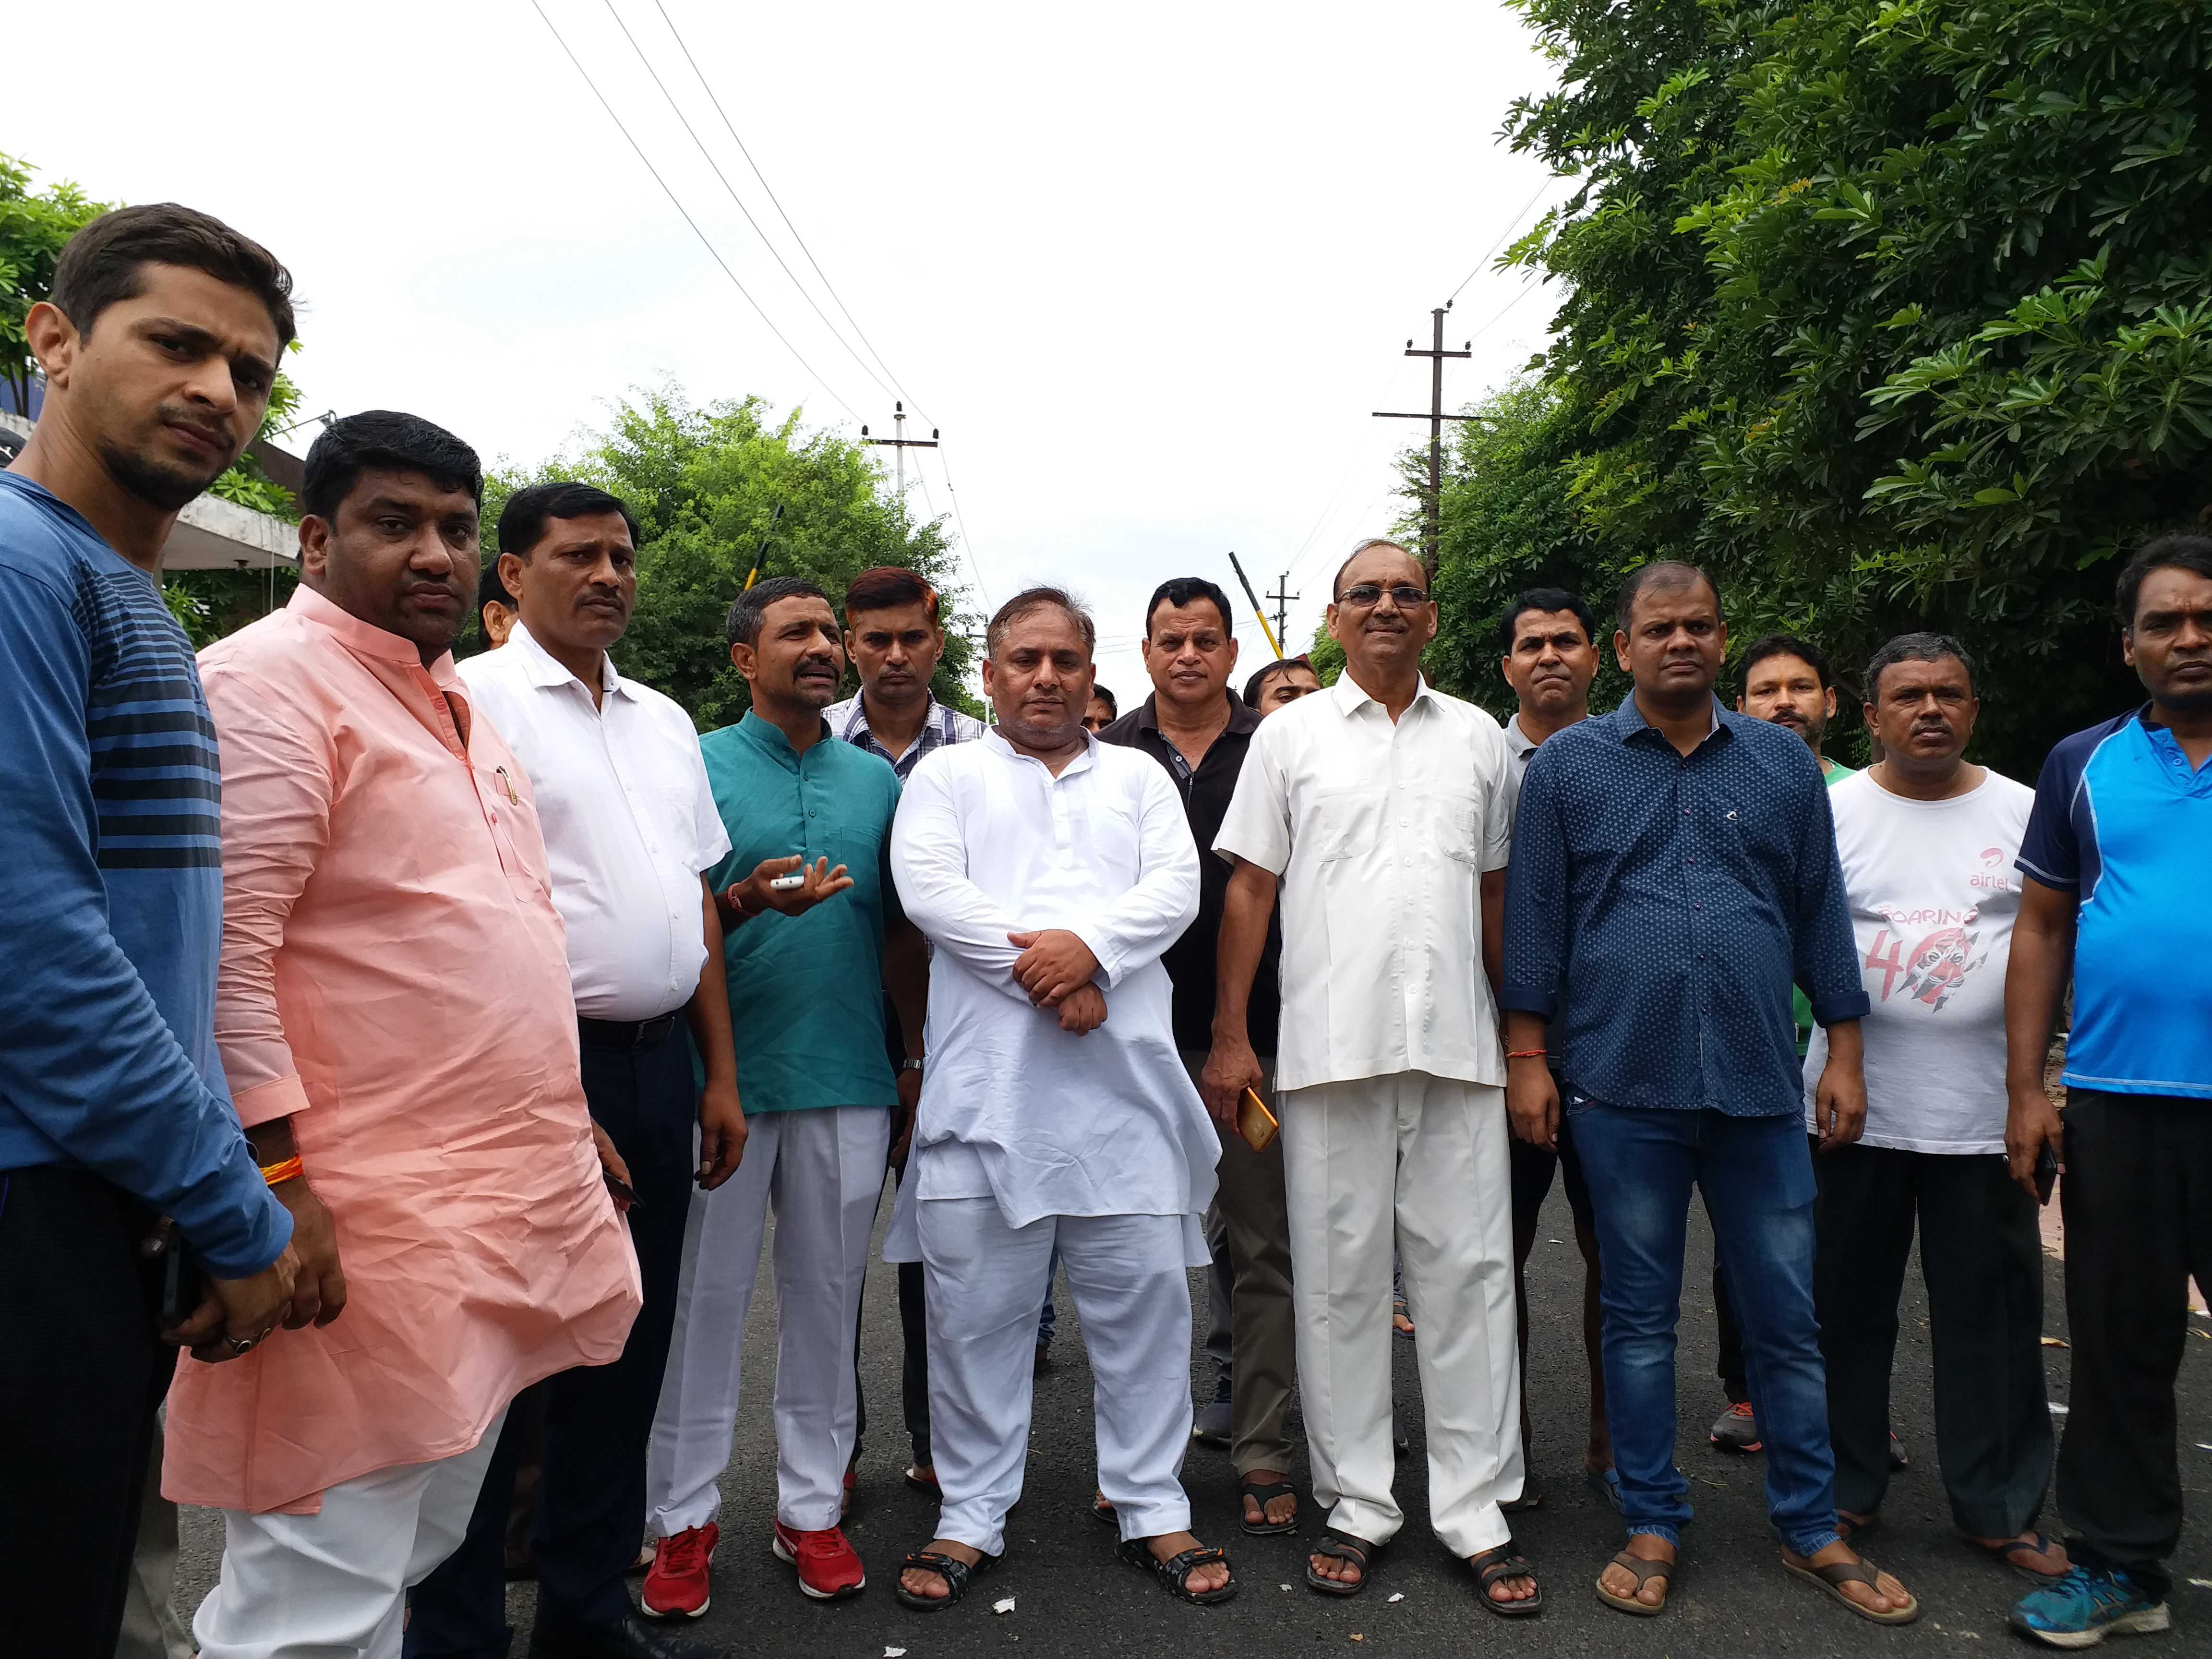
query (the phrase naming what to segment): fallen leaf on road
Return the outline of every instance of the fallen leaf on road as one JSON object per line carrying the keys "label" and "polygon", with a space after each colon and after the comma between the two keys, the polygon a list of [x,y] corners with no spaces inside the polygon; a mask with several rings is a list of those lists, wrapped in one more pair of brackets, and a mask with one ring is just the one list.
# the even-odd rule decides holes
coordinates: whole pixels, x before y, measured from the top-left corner
{"label": "fallen leaf on road", "polygon": [[1359,1633],[1352,1633],[1349,1639],[1356,1644],[1364,1641],[1364,1636]]}
{"label": "fallen leaf on road", "polygon": [[2061,1416],[2065,1416],[2069,1414],[2069,1406],[2054,1402],[2049,1405],[2049,1410],[2051,1414]]}
{"label": "fallen leaf on road", "polygon": [[2191,1577],[2188,1581],[2191,1586],[2212,1590],[2212,1579],[2209,1579],[2198,1577]]}
{"label": "fallen leaf on road", "polygon": [[2046,1335],[2040,1339],[2041,1346],[2046,1347],[2062,1349],[2070,1348],[2070,1344],[2064,1339]]}
{"label": "fallen leaf on road", "polygon": [[1387,1600],[1390,1602],[1397,1602],[1405,1599],[1403,1592],[1398,1592],[1391,1595]]}
{"label": "fallen leaf on road", "polygon": [[907,1651],[906,1648],[888,1646],[884,1650],[884,1659],[902,1659]]}
{"label": "fallen leaf on road", "polygon": [[1010,1613],[1015,1610],[1016,1603],[1015,1598],[1010,1596],[1000,1600],[994,1604],[993,1611],[996,1614],[1003,1615]]}
{"label": "fallen leaf on road", "polygon": [[1291,1590],[1292,1585],[1287,1583],[1280,1584],[1280,1589],[1286,1592]]}

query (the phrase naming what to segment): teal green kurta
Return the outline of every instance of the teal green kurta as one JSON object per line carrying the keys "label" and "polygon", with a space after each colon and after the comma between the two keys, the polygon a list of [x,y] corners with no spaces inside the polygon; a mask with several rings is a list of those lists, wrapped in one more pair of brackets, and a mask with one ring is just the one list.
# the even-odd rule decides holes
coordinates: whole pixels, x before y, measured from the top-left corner
{"label": "teal green kurta", "polygon": [[846,866],[854,885],[796,918],[771,912],[744,921],[726,936],[724,951],[741,1099],[746,1113],[896,1103],[896,1081],[886,1050],[882,966],[886,923],[903,920],[885,860],[900,786],[891,768],[878,757],[825,735],[800,755],[780,730],[749,711],[739,722],[701,739],[706,773],[733,850],[708,874],[717,893],[742,879],[764,860],[798,854]]}

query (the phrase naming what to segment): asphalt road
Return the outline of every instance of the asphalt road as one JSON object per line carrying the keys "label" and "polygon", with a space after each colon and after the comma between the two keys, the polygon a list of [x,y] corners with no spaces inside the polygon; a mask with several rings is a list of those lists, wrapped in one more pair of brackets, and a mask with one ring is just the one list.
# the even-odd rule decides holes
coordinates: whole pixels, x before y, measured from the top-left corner
{"label": "asphalt road", "polygon": [[[1975,1650],[2012,1642],[2003,1619],[2025,1585],[1954,1539],[1935,1466],[1925,1303],[1911,1274],[1893,1389],[1893,1418],[1915,1462],[1894,1484],[1869,1553],[1915,1589],[1925,1609],[1916,1626],[1892,1631],[1860,1621],[1782,1571],[1764,1516],[1763,1461],[1712,1452],[1705,1429],[1720,1407],[1711,1311],[1695,1267],[1681,1323],[1680,1449],[1698,1512],[1671,1606],[1662,1619],[1632,1620],[1597,1603],[1589,1583],[1621,1539],[1613,1511],[1578,1481],[1587,1391],[1578,1341],[1579,1268],[1565,1201],[1555,1190],[1528,1273],[1536,1326],[1529,1380],[1542,1509],[1521,1517],[1517,1540],[1542,1576],[1552,1605],[1540,1618],[1507,1623],[1482,1610],[1470,1577],[1428,1534],[1419,1397],[1410,1345],[1395,1343],[1397,1408],[1414,1452],[1401,1463],[1399,1492],[1410,1520],[1363,1596],[1328,1601],[1305,1589],[1299,1539],[1243,1537],[1226,1453],[1194,1445],[1184,1471],[1200,1537],[1229,1548],[1242,1588],[1235,1601],[1210,1609],[1185,1606],[1114,1557],[1110,1534],[1084,1515],[1093,1482],[1090,1373],[1064,1286],[1054,1366],[1037,1381],[1027,1493],[1012,1519],[1008,1556],[957,1608],[925,1616],[898,1607],[890,1593],[900,1558],[931,1536],[935,1507],[899,1479],[907,1449],[898,1406],[899,1335],[893,1274],[878,1261],[869,1274],[862,1372],[875,1415],[848,1531],[871,1575],[864,1595],[831,1605],[810,1602],[768,1548],[776,1461],[769,1412],[775,1352],[772,1293],[760,1287],[748,1339],[740,1432],[726,1475],[712,1610],[688,1630],[737,1654],[924,1659],[985,1653],[1057,1659],[1109,1656],[1449,1655],[1495,1647],[1539,1655],[1804,1656]],[[2192,1523],[2175,1562],[2174,1633],[2127,1651],[2212,1654],[2212,1321],[2195,1319],[2180,1382],[2182,1474]],[[194,1607],[213,1578],[221,1528],[212,1515],[187,1513],[179,1601]],[[2048,1263],[2045,1331],[2066,1334],[2058,1264]],[[2047,1349],[2052,1400],[2067,1400],[2067,1351]],[[511,1619],[527,1637],[534,1587],[511,1587]],[[1690,1261],[1705,1263],[1709,1248],[1700,1215],[1693,1217]],[[1194,1376],[1210,1395],[1212,1368],[1194,1353]],[[1304,1536],[1322,1524],[1308,1505]]]}

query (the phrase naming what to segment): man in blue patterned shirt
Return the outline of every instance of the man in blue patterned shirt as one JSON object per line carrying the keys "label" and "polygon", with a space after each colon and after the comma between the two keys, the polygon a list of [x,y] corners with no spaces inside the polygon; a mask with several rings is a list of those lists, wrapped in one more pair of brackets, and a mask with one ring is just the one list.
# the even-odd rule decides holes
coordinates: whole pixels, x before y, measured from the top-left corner
{"label": "man in blue patterned shirt", "polygon": [[206,215],[166,204],[106,213],[77,233],[56,264],[52,298],[29,308],[24,332],[46,383],[40,422],[0,484],[0,843],[8,849],[0,903],[0,1326],[14,1339],[0,1347],[0,1601],[9,1608],[8,1650],[69,1659],[114,1652],[155,1420],[175,1360],[155,1333],[163,1262],[141,1252],[157,1214],[167,1214],[208,1279],[206,1303],[178,1335],[210,1362],[244,1352],[295,1309],[291,1218],[240,1132],[213,1042],[214,993],[222,915],[218,757],[191,647],[159,593],[161,553],[180,510],[232,464],[258,429],[293,322],[289,275],[267,251]]}
{"label": "man in blue patterned shirt", "polygon": [[1607,1402],[1629,1544],[1602,1571],[1597,1594],[1620,1610],[1650,1615],[1664,1607],[1681,1527],[1692,1518],[1685,1478],[1675,1466],[1675,1344],[1690,1188],[1701,1188],[1736,1299],[1766,1451],[1769,1512],[1789,1567],[1867,1619],[1897,1624],[1917,1617],[1918,1605],[1895,1579],[1863,1562],[1836,1530],[1824,1374],[1812,1297],[1814,1186],[1791,1019],[1790,985],[1802,983],[1831,1044],[1814,1114],[1824,1148],[1856,1139],[1866,1113],[1858,1018],[1867,1012],[1823,777],[1806,745],[1786,728],[1723,709],[1712,695],[1727,645],[1717,591],[1695,567],[1668,562],[1644,566],[1622,587],[1614,652],[1635,687],[1616,712],[1557,732],[1534,754],[1522,785],[1506,892],[1504,991],[1509,1052],[1508,1109],[1522,1139],[1555,1145],[1563,1103],[1547,1060],[1556,1058],[1601,1236]]}

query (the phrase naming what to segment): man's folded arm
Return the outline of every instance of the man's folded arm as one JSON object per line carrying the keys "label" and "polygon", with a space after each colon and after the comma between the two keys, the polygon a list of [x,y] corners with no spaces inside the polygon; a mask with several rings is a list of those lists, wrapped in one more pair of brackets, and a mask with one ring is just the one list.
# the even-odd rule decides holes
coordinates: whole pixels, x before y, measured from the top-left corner
{"label": "man's folded arm", "polygon": [[221,1278],[251,1276],[276,1260],[290,1239],[290,1218],[270,1194],[222,1094],[203,1079],[110,930],[106,889],[93,851],[98,830],[84,717],[90,654],[67,604],[42,581],[20,580],[0,614],[0,658],[9,665],[0,682],[0,749],[9,781],[0,792],[0,844],[8,850],[0,896],[0,948],[8,966],[0,978],[0,1095],[52,1146],[159,1212],[173,1216],[199,1260]]}
{"label": "man's folded arm", "polygon": [[892,823],[890,860],[898,905],[935,947],[963,963],[988,984],[1028,1006],[1030,997],[1013,976],[1013,964],[1022,953],[1008,937],[1021,927],[968,877],[966,848],[957,804],[938,768],[919,766],[906,781]]}
{"label": "man's folded arm", "polygon": [[1200,891],[1198,854],[1182,804],[1164,770],[1148,766],[1145,774],[1139,818],[1139,870],[1138,879],[1114,903],[1073,929],[1098,959],[1105,988],[1111,989],[1128,974],[1158,959],[1184,934],[1198,915]]}

